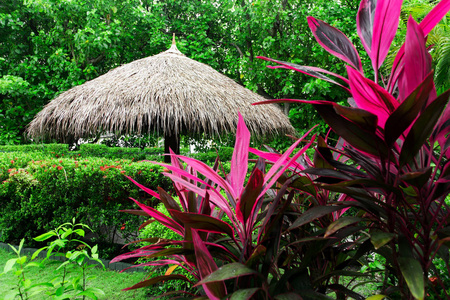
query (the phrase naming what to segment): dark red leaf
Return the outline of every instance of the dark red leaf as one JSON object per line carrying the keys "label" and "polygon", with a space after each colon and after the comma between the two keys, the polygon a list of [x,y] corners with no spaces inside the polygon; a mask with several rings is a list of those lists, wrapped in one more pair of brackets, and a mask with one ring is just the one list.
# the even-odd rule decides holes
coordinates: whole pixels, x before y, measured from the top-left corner
{"label": "dark red leaf", "polygon": [[450,90],[442,94],[427,107],[421,114],[414,123],[411,129],[406,138],[401,150],[399,161],[400,166],[403,166],[411,161],[416,155],[420,148],[422,148],[425,142],[430,136],[435,126],[441,115],[441,114],[448,102],[450,93]]}
{"label": "dark red leaf", "polygon": [[[404,64],[404,69],[399,78],[399,98],[403,100],[420,85],[431,71],[431,57],[426,48],[426,40],[423,31],[410,15],[407,27],[407,33],[405,41],[405,53],[403,58]],[[428,91],[432,101],[436,96],[436,92]]]}
{"label": "dark red leaf", "polygon": [[[323,74],[331,75],[342,80],[347,84],[349,80],[344,77],[326,70],[315,67],[308,66],[304,66],[287,62],[272,59],[266,57],[258,56],[258,58],[268,61],[274,62],[280,64],[284,68],[297,71],[310,76],[321,79],[334,84],[342,87],[348,91],[348,88],[331,79]],[[270,68],[282,68],[279,66],[274,67],[272,66],[267,66]]]}
{"label": "dark red leaf", "polygon": [[385,140],[389,148],[400,137],[411,124],[425,105],[433,88],[433,72],[431,72],[419,86],[415,89],[387,119],[385,126]]}
{"label": "dark red leaf", "polygon": [[190,228],[209,232],[226,234],[233,238],[234,234],[232,227],[225,222],[210,216],[194,213],[190,213],[170,210],[171,215],[172,214],[184,224],[189,224]]}
{"label": "dark red leaf", "polygon": [[332,54],[353,66],[356,69],[362,72],[362,65],[358,54],[355,47],[345,35],[339,30],[322,21],[309,16],[307,19],[308,20],[308,24],[312,32],[319,44]]}
{"label": "dark red leaf", "polygon": [[385,123],[391,113],[397,108],[399,104],[393,96],[376,83],[364,77],[358,72],[351,67],[347,67],[347,70],[350,82],[350,88],[354,99],[358,108],[366,110],[378,117],[378,125],[383,128],[384,128]]}
{"label": "dark red leaf", "polygon": [[[203,242],[200,238],[196,230],[192,230],[192,236],[195,252],[197,263],[197,267],[200,274],[202,280],[218,269],[216,264],[213,258]],[[214,282],[203,284],[203,287],[209,299],[219,300],[227,294],[226,291],[225,285],[223,281],[217,281],[219,282]]]}
{"label": "dark red leaf", "polygon": [[229,182],[235,193],[235,195],[239,197],[244,187],[244,183],[248,168],[248,152],[250,140],[250,133],[248,129],[245,124],[244,119],[239,112],[239,117],[237,129],[236,134],[236,140],[232,158],[231,161],[230,173],[227,178]]}
{"label": "dark red leaf", "polygon": [[344,206],[316,206],[311,208],[302,214],[289,228],[289,230],[291,230],[299,227],[305,224],[309,223],[326,215],[328,215],[332,213],[333,212],[341,210],[347,207],[347,206],[342,205]]}
{"label": "dark red leaf", "polygon": [[375,12],[377,0],[362,0],[360,4],[356,19],[357,23],[357,30],[358,34],[367,53],[371,58],[373,32]]}
{"label": "dark red leaf", "polygon": [[240,198],[237,203],[236,214],[237,218],[244,224],[246,224],[248,219],[252,214],[253,208],[256,202],[259,197],[263,187],[264,175],[262,171],[257,168],[255,168],[252,173],[248,181],[247,185],[243,191]]}
{"label": "dark red leaf", "polygon": [[145,287],[153,285],[160,282],[171,280],[181,280],[186,281],[192,283],[186,276],[175,274],[170,274],[172,275],[167,275],[159,276],[140,282],[136,284],[131,287],[123,289],[123,291],[126,291]]}
{"label": "dark red leaf", "polygon": [[403,0],[378,0],[376,5],[373,26],[373,34],[371,52],[371,56],[373,68],[377,73],[385,58],[388,53],[390,46],[395,36],[398,26],[400,18],[401,7]]}

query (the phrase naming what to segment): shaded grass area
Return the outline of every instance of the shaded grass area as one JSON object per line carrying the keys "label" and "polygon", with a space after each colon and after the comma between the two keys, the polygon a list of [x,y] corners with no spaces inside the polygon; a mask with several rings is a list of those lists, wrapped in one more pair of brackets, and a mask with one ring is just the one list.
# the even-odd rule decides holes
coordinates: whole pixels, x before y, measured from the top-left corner
{"label": "shaded grass area", "polygon": [[[115,300],[132,299],[148,299],[148,292],[144,289],[140,289],[132,291],[120,291],[125,288],[129,287],[142,280],[146,273],[120,273],[116,271],[106,270],[105,271],[100,268],[92,268],[87,271],[87,276],[93,276],[96,278],[87,280],[88,286],[99,288],[105,292],[105,296],[99,297],[99,299]],[[50,261],[45,264],[45,268],[31,267],[25,270],[26,279],[30,279],[33,284],[45,282],[51,282],[55,277],[62,278],[62,269],[56,270],[61,262],[59,261]],[[2,299],[13,289],[17,289],[17,277],[11,272],[0,276],[0,299]],[[8,252],[0,248],[0,275],[3,270],[6,263],[9,259],[18,257],[14,253]],[[67,268],[69,272],[68,276],[75,276],[79,274],[79,267],[73,265]],[[50,299],[50,297],[42,293],[29,299]]]}

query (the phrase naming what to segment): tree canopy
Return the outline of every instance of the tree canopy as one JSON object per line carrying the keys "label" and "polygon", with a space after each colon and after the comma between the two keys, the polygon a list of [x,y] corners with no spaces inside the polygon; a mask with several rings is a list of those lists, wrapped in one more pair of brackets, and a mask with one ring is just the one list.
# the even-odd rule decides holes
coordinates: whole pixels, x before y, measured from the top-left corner
{"label": "tree canopy", "polygon": [[[291,71],[266,68],[268,62],[255,58],[263,56],[304,65],[311,65],[324,68],[339,74],[345,74],[345,65],[324,51],[312,36],[308,27],[306,17],[311,14],[340,29],[356,44],[360,45],[356,31],[355,18],[359,1],[355,0],[337,1],[313,0],[169,0],[162,1],[153,0],[11,0],[0,4],[0,144],[22,142],[24,128],[41,108],[59,93],[103,74],[114,67],[167,50],[171,42],[172,33],[176,33],[178,49],[189,57],[207,64],[241,84],[268,98],[322,99],[343,102],[349,97],[344,91],[325,82]],[[292,107],[284,109],[299,132],[320,122],[314,115],[310,106]]]}

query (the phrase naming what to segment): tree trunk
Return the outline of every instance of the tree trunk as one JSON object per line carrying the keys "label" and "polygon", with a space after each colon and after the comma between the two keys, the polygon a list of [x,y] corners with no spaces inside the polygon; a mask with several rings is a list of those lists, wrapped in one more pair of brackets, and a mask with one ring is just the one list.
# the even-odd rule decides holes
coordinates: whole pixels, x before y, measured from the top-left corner
{"label": "tree trunk", "polygon": [[[180,135],[175,134],[165,133],[164,136],[164,150],[165,154],[169,154],[170,153],[169,149],[173,149],[172,150],[175,154],[179,154],[180,152]],[[164,162],[166,163],[170,163],[171,159],[170,155],[166,155],[164,158]]]}

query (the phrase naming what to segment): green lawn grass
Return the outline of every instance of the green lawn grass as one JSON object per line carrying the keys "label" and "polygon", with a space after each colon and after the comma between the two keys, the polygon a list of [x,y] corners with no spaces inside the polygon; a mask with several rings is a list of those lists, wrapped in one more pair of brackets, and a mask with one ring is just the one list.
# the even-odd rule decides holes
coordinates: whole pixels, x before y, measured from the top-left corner
{"label": "green lawn grass", "polygon": [[[124,288],[129,287],[143,279],[146,273],[120,273],[116,271],[106,270],[99,268],[90,268],[87,272],[87,276],[94,276],[97,278],[88,280],[88,286],[92,286],[100,289],[105,292],[105,296],[98,298],[110,300],[118,299],[122,300],[127,299],[147,299],[146,290],[141,289],[130,291],[120,291]],[[56,270],[61,262],[46,263],[45,268],[32,267],[25,269],[25,276],[33,283],[49,282],[54,278],[62,274],[62,269]],[[13,289],[17,289],[17,277],[11,272],[0,275],[0,299],[3,299],[8,292]],[[17,257],[14,253],[8,252],[0,248],[0,274],[3,272],[5,264],[9,259]],[[44,294],[39,294],[29,299],[51,299]],[[72,274],[79,274],[76,269],[73,269]],[[78,268],[75,265],[70,268]]]}

